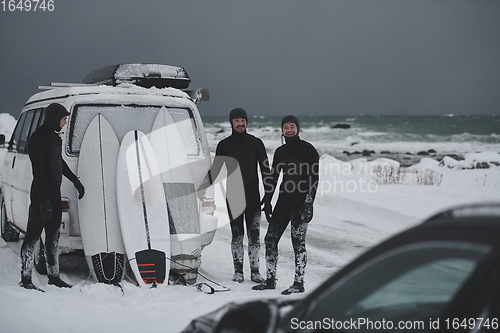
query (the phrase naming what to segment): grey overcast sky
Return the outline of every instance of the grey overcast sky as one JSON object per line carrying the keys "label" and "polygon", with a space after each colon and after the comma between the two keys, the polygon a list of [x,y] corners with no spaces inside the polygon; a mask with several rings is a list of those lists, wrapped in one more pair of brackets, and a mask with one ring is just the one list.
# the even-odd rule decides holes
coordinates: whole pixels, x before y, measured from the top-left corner
{"label": "grey overcast sky", "polygon": [[416,114],[500,114],[500,0],[257,0],[247,1],[225,0],[128,0],[84,1],[54,0],[55,11],[19,12],[0,7],[0,113],[7,112],[17,117],[28,97],[37,91],[37,85],[47,85],[51,82],[80,82],[90,71],[111,64],[137,62],[164,63],[185,67],[192,80],[191,88],[210,88],[211,101],[200,106],[203,115],[226,115],[233,107],[243,107],[252,115],[282,115],[291,113],[301,115]]}

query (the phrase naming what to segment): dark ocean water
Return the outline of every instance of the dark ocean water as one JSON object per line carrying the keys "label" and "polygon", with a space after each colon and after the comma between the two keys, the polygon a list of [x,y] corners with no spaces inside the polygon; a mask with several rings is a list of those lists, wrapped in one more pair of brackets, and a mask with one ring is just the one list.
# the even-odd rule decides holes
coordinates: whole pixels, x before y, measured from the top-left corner
{"label": "dark ocean water", "polygon": [[[301,127],[301,138],[311,142],[315,145],[320,153],[329,154],[344,160],[356,158],[364,151],[373,152],[367,158],[372,159],[383,156],[410,163],[414,163],[424,156],[423,152],[431,151],[428,156],[438,159],[445,155],[452,155],[459,159],[469,153],[492,151],[500,153],[500,115],[407,115],[403,116],[385,115],[362,115],[358,116],[299,116]],[[281,143],[279,130],[282,116],[256,116],[249,119],[250,123],[248,131],[262,139],[270,152]],[[227,117],[218,117],[202,116],[213,149],[219,140],[229,135],[231,131]],[[334,128],[336,124],[341,124],[349,128]]]}
{"label": "dark ocean water", "polygon": [[[336,129],[331,131],[324,131],[338,124],[346,124],[350,126],[348,133],[361,135],[365,137],[369,136],[371,141],[378,142],[408,141],[439,142],[469,141],[474,140],[490,143],[500,143],[500,115],[472,115],[416,116],[299,116],[302,130],[317,131],[324,138],[341,138],[347,130]],[[250,118],[250,129],[258,129],[267,128],[272,129],[279,128],[282,116],[258,116]],[[210,117],[204,116],[203,120],[207,128],[215,127],[220,128],[229,127],[227,117]]]}

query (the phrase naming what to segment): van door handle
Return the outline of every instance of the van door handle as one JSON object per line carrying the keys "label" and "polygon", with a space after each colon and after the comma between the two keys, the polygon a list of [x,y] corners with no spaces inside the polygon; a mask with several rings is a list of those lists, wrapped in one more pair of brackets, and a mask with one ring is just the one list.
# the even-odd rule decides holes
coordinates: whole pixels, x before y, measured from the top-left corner
{"label": "van door handle", "polygon": [[13,158],[12,167],[11,168],[13,169],[15,164],[16,158],[18,156],[14,156]]}

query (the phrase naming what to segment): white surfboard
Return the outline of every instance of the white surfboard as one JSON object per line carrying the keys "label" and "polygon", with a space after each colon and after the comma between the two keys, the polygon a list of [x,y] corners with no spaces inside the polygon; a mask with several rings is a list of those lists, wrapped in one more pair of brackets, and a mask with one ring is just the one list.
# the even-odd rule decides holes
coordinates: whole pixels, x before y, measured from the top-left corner
{"label": "white surfboard", "polygon": [[119,143],[115,133],[108,122],[102,115],[98,114],[91,122],[87,129],[81,144],[78,167],[78,175],[85,187],[86,193],[84,197],[78,201],[79,223],[84,251],[89,268],[97,281],[110,284],[118,284],[123,278],[125,259],[125,250],[122,238],[118,216],[118,209],[116,195],[116,169],[119,147]]}
{"label": "white surfboard", "polygon": [[[195,186],[185,147],[180,133],[172,117],[167,109],[162,107],[153,125],[152,131],[149,136],[154,151],[157,158],[169,210],[171,238],[172,259],[176,261],[187,260],[182,264],[190,266],[195,263],[193,270],[197,270],[198,260],[192,260],[193,256],[197,259],[201,252],[200,223],[197,198],[195,192]],[[196,280],[196,275],[188,278]],[[183,121],[191,121],[187,119]]]}
{"label": "white surfboard", "polygon": [[119,151],[117,169],[117,189],[118,209],[122,233],[127,255],[132,269],[140,285],[149,286],[168,285],[168,275],[170,268],[170,234],[166,201],[160,174],[155,154],[147,137],[140,131],[134,130],[127,133],[123,139]]}

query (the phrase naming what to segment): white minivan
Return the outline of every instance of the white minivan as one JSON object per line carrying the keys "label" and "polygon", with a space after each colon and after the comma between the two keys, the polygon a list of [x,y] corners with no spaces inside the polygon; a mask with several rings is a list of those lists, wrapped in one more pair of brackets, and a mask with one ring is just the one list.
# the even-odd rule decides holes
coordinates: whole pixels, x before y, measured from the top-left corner
{"label": "white minivan", "polygon": [[[52,83],[51,87],[38,87],[47,90],[34,95],[26,102],[6,149],[1,171],[0,196],[0,211],[1,235],[5,241],[15,241],[19,239],[19,232],[25,233],[27,227],[32,177],[31,165],[26,147],[30,136],[43,121],[45,107],[52,103],[61,103],[70,113],[68,124],[63,130],[63,158],[74,173],[77,171],[80,148],[84,134],[91,120],[98,114],[104,115],[113,128],[120,142],[128,131],[136,129],[146,134],[150,133],[156,117],[162,107],[167,109],[177,125],[186,149],[196,188],[200,185],[211,164],[210,155],[206,134],[196,104],[208,100],[208,89],[187,90],[190,80],[184,69],[176,66],[153,64],[123,64],[104,67],[89,74],[81,84]],[[61,192],[63,213],[59,246],[61,254],[83,249],[78,218],[77,192],[74,187],[67,179],[63,178]],[[214,215],[215,203],[211,189],[206,194],[207,199],[198,202],[198,218],[196,222],[200,224],[202,248],[211,243],[217,224],[213,217],[209,219],[203,218],[204,214]],[[35,261],[38,271],[43,270],[43,251],[37,251]],[[203,221],[211,221],[207,226]]]}

